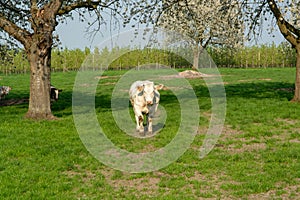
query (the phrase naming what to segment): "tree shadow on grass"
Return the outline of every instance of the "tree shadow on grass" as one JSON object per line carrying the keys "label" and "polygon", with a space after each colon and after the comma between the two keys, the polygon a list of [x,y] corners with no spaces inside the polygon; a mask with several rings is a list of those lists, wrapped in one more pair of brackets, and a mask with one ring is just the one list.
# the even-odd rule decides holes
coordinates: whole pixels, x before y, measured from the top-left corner
{"label": "tree shadow on grass", "polygon": [[10,93],[0,100],[0,106],[10,106],[24,104],[28,104],[29,100],[29,91],[19,90],[15,90],[13,89]]}
{"label": "tree shadow on grass", "polygon": [[0,102],[0,106],[7,106],[18,105],[27,103],[28,105],[29,99],[27,98],[23,98],[19,99],[2,99]]}
{"label": "tree shadow on grass", "polygon": [[[285,98],[289,100],[293,99],[294,86],[292,83],[276,82],[259,82],[255,83],[244,83],[226,84],[224,85],[226,96],[226,98],[238,97],[243,98],[251,98],[260,99],[269,98],[280,99]],[[206,86],[197,86],[193,89],[195,89],[197,97],[199,98],[203,97],[207,98],[211,98],[209,91]],[[212,91],[218,91],[217,87],[221,87],[216,85],[212,85],[211,88]],[[215,97],[220,97],[223,95],[214,94]]]}
{"label": "tree shadow on grass", "polygon": [[285,99],[290,100],[293,98],[294,86],[294,85],[290,83],[276,82],[262,82],[258,83],[245,83],[233,84],[225,85],[226,94],[227,98],[233,97],[250,98],[262,99],[266,98],[281,99]]}
{"label": "tree shadow on grass", "polygon": [[[280,99],[284,99],[291,100],[293,97],[294,88],[294,84],[290,83],[280,82],[256,82],[254,83],[240,83],[230,84],[224,85],[227,98],[235,98],[233,97],[262,99],[267,98]],[[63,90],[59,97],[58,101],[52,103],[51,108],[55,116],[61,117],[64,116],[72,115],[72,97],[73,91],[69,90]],[[0,106],[28,105],[28,94],[19,94],[17,95],[11,95],[7,98],[0,101]],[[105,94],[97,93],[95,97],[95,107],[96,111],[107,110],[111,110],[111,94]],[[178,100],[176,96],[172,91],[161,91],[161,97],[160,104],[169,105],[174,104],[178,104]],[[195,94],[199,98],[203,97],[206,98],[211,98],[209,91],[205,85],[199,85],[194,87]],[[128,106],[131,107],[128,96],[128,99],[122,98],[116,100],[128,102]],[[124,109],[126,105],[124,103],[119,105],[116,109]],[[86,97],[88,94],[82,93],[82,97]],[[212,88],[217,87],[213,85]],[[84,100],[81,102],[84,104]],[[90,96],[87,98],[91,98]]]}

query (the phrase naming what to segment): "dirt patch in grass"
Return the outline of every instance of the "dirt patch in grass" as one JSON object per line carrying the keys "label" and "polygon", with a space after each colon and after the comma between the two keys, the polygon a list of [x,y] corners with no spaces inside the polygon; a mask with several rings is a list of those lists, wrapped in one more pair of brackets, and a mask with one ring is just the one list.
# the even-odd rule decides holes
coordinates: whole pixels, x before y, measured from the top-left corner
{"label": "dirt patch in grass", "polygon": [[205,74],[197,71],[191,70],[186,70],[182,72],[180,72],[177,74],[181,77],[188,78],[196,78],[209,77],[213,75],[211,75]]}
{"label": "dirt patch in grass", "polygon": [[272,81],[272,79],[270,78],[261,78],[257,79],[242,79],[237,81],[240,82],[251,82],[259,80],[260,81]]}
{"label": "dirt patch in grass", "polygon": [[103,83],[100,83],[100,85],[115,85],[117,83],[115,82],[107,82]]}
{"label": "dirt patch in grass", "polygon": [[157,191],[159,187],[158,184],[160,181],[160,179],[155,177],[148,177],[146,178],[137,178],[128,180],[124,179],[111,180],[107,179],[108,183],[113,187],[116,189],[126,188],[128,190],[136,190],[141,193],[144,194],[153,194]]}
{"label": "dirt patch in grass", "polygon": [[267,81],[271,81],[273,79],[269,78],[261,78],[257,80]]}
{"label": "dirt patch in grass", "polygon": [[235,145],[233,144],[228,146],[226,150],[228,150],[226,151],[232,154],[235,154],[247,152],[250,152],[264,150],[268,147],[267,146],[265,143],[251,143],[253,144],[249,144]]}
{"label": "dirt patch in grass", "polygon": [[80,84],[81,87],[92,87],[94,85],[85,83],[84,84]]}
{"label": "dirt patch in grass", "polygon": [[[135,178],[131,176],[135,176],[132,174],[123,172],[116,171],[112,169],[106,169],[101,171],[101,172],[104,176],[108,184],[116,190],[124,190],[129,192],[130,191],[134,190],[138,192],[136,196],[139,196],[139,194],[146,195],[156,194],[159,188],[160,177],[159,177],[155,175]],[[119,175],[120,173],[120,177],[114,177],[117,176],[113,173],[115,173],[118,172]]]}
{"label": "dirt patch in grass", "polygon": [[[221,149],[229,153],[230,154],[237,154],[246,152],[250,152],[264,150],[268,147],[267,146],[264,142],[260,142],[255,138],[245,138],[243,137],[244,133],[243,131],[234,129],[227,125],[226,124],[223,128],[222,134],[220,136],[215,146],[215,148]],[[207,133],[207,128],[202,128],[198,130],[203,134]]]}
{"label": "dirt patch in grass", "polygon": [[182,72],[180,72],[177,74],[172,75],[168,75],[160,76],[160,79],[167,79],[182,78],[186,78],[191,79],[198,78],[211,77],[215,77],[219,75],[209,74],[205,74],[197,71],[191,70],[186,70]]}
{"label": "dirt patch in grass", "polygon": [[291,139],[293,140],[289,140],[289,142],[294,143],[300,144],[300,140],[298,139]]}
{"label": "dirt patch in grass", "polygon": [[[199,199],[199,197],[203,197],[207,198],[207,195],[212,197],[209,199],[234,199],[229,193],[229,191],[224,190],[222,187],[229,184],[232,185],[239,185],[242,183],[233,180],[223,172],[216,173],[211,175],[205,175],[198,171],[195,171],[193,176],[189,177],[185,176],[186,182],[188,187],[192,189],[192,192],[195,198],[195,199]],[[195,182],[199,182],[196,185]],[[219,193],[221,194],[216,194]]]}
{"label": "dirt patch in grass", "polygon": [[249,200],[266,199],[300,199],[300,186],[298,185],[290,185],[283,187],[279,186],[278,189],[269,190],[268,192],[264,193],[254,194],[250,194],[248,197]]}
{"label": "dirt patch in grass", "polygon": [[[251,142],[256,139],[254,138],[245,138],[241,137],[244,133],[240,130],[233,129],[229,126],[228,125],[224,125],[222,132],[214,148],[218,148],[227,151],[231,154],[240,153],[248,151],[253,151],[266,148],[266,146],[263,142],[263,144],[259,143],[255,143],[251,144]],[[198,133],[199,135],[203,135],[207,134],[208,128],[209,127],[201,126],[198,129]],[[192,145],[191,148],[195,150],[199,150],[199,145]],[[226,144],[228,143],[233,143],[231,144]]]}
{"label": "dirt patch in grass", "polygon": [[74,165],[74,168],[72,169],[66,170],[68,171],[63,172],[63,174],[70,178],[72,178],[77,177],[75,176],[81,177],[82,182],[86,184],[88,184],[92,181],[90,180],[93,180],[96,176],[97,175],[92,172],[91,171],[82,169],[80,165]]}
{"label": "dirt patch in grass", "polygon": [[[108,79],[117,79],[121,77],[121,75],[118,75],[114,76],[95,76],[94,78],[99,80]],[[114,85],[117,83],[115,82],[103,82],[105,83],[101,82],[100,81],[100,85]]]}
{"label": "dirt patch in grass", "polygon": [[122,75],[117,75],[115,76],[96,76],[93,78],[98,79],[103,79],[114,78],[112,79],[116,78],[120,78],[121,76]]}
{"label": "dirt patch in grass", "polygon": [[298,123],[300,123],[300,121],[298,120],[291,119],[287,119],[277,118],[276,121],[284,124],[290,125],[294,125]]}
{"label": "dirt patch in grass", "polygon": [[223,129],[220,140],[221,138],[224,142],[224,140],[239,139],[244,140],[244,138],[239,137],[244,134],[244,132],[240,130],[234,129],[233,129],[229,126],[228,125],[224,125]]}
{"label": "dirt patch in grass", "polygon": [[151,144],[147,144],[149,145],[145,145],[143,149],[142,148],[141,153],[144,153],[153,152],[159,149]]}
{"label": "dirt patch in grass", "polygon": [[281,133],[282,134],[277,134],[272,136],[273,139],[275,139],[279,140],[283,142],[288,142],[286,141],[293,143],[300,143],[300,140],[297,138],[291,138],[291,134],[294,133],[298,134],[299,132],[300,134],[300,121],[295,119],[285,119],[279,118],[274,121],[281,123],[283,127]]}
{"label": "dirt patch in grass", "polygon": [[[231,128],[229,125],[224,125],[222,133],[220,136],[215,147],[223,150],[231,154],[237,154],[247,152],[254,152],[263,151],[267,149],[267,145],[266,141],[270,140],[275,139],[277,144],[288,143],[300,143],[300,139],[297,137],[292,137],[292,134],[300,133],[300,129],[299,127],[300,121],[292,119],[276,119],[275,121],[279,122],[280,126],[270,130],[273,134],[269,136],[251,137],[244,137],[245,133],[241,130]],[[207,128],[202,128],[197,131],[201,134],[206,134]],[[260,124],[255,125],[259,126]]]}

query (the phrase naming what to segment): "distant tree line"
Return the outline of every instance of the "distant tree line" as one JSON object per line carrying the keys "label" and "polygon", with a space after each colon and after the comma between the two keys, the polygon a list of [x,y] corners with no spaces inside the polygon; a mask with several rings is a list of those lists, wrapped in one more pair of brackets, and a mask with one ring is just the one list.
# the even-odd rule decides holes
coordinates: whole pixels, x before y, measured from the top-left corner
{"label": "distant tree line", "polygon": [[[120,49],[117,47],[111,50],[104,48],[100,51],[97,47],[93,50],[86,48],[84,50],[78,49],[60,49],[56,48],[52,50],[52,60],[51,67],[52,71],[75,71],[80,69],[83,70],[102,70],[110,69],[114,70],[125,69],[131,69],[141,65],[149,63],[169,66],[173,68],[189,68],[193,65],[177,54],[163,50],[155,49],[130,49],[129,47]],[[295,67],[296,61],[294,48],[293,50],[288,43],[282,43],[279,45],[274,45],[276,44],[235,48],[217,47],[208,47],[207,52],[218,67],[235,68],[257,68],[280,67]],[[26,58],[25,52],[21,49],[10,49],[4,46],[0,46],[0,54],[1,58],[0,63],[0,73],[4,74],[19,73],[26,73],[30,71],[30,66]],[[116,59],[109,57],[113,55],[116,57],[116,53],[113,52],[116,52],[120,54]]]}
{"label": "distant tree line", "polygon": [[209,47],[207,50],[209,54],[212,58],[215,63],[218,67],[222,67],[249,68],[257,68],[280,67],[295,67],[296,65],[295,49],[293,49],[289,43],[285,42],[278,45],[273,44],[269,45],[252,46],[248,47],[234,48],[235,49],[229,48],[219,48]]}

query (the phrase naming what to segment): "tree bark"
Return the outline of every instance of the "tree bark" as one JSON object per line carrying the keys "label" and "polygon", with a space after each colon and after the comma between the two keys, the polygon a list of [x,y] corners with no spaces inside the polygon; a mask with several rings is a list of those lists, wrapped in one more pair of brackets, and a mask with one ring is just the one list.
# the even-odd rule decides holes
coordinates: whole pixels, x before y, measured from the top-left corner
{"label": "tree bark", "polygon": [[39,41],[33,41],[33,43],[29,50],[28,54],[28,58],[30,62],[31,75],[30,78],[30,93],[29,106],[28,111],[26,115],[27,118],[36,119],[55,119],[51,112],[50,95],[50,79],[51,81],[50,70],[51,54],[52,38],[45,38],[35,37],[43,40]]}
{"label": "tree bark", "polygon": [[39,9],[32,8],[33,17],[32,20],[32,28],[34,32],[31,36],[31,40],[25,44],[25,47],[30,65],[31,72],[30,81],[30,91],[29,106],[28,111],[25,117],[32,119],[44,119],[48,120],[55,119],[51,111],[50,95],[51,65],[51,53],[53,41],[53,33],[55,29],[56,23],[55,15],[51,7],[53,4],[49,4],[47,8]]}
{"label": "tree bark", "polygon": [[295,102],[300,102],[300,42],[296,48],[296,74],[295,87],[294,96],[292,100],[290,101]]}

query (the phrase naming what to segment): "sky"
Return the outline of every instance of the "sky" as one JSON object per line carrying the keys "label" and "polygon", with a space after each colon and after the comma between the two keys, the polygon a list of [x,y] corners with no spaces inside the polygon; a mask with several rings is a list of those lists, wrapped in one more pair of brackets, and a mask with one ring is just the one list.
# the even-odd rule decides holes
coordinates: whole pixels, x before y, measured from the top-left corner
{"label": "sky", "polygon": [[112,31],[107,27],[103,26],[101,27],[101,31],[97,33],[92,37],[91,36],[91,35],[87,33],[87,23],[79,22],[79,20],[68,20],[68,22],[63,24],[59,24],[56,28],[56,33],[58,34],[63,47],[67,47],[69,49],[77,49],[75,48],[84,49],[85,47],[92,48],[93,48],[98,45],[102,42],[106,40],[112,35],[117,34],[117,31]]}
{"label": "sky", "polygon": [[[68,22],[63,24],[59,24],[56,29],[56,33],[59,35],[61,43],[63,48],[74,49],[78,48],[83,49],[86,47],[91,48],[91,49],[97,46],[101,43],[109,38],[113,35],[118,34],[118,32],[128,31],[131,28],[125,28],[120,27],[119,31],[110,31],[109,28],[103,26],[101,32],[97,33],[93,38],[94,39],[90,38],[86,31],[87,24],[79,21],[75,19],[72,21],[68,19]],[[261,37],[256,41],[252,41],[246,44],[248,45],[263,44],[273,44],[271,43],[279,44],[285,40],[279,31],[277,27],[273,33],[275,37],[271,36],[264,30]]]}

